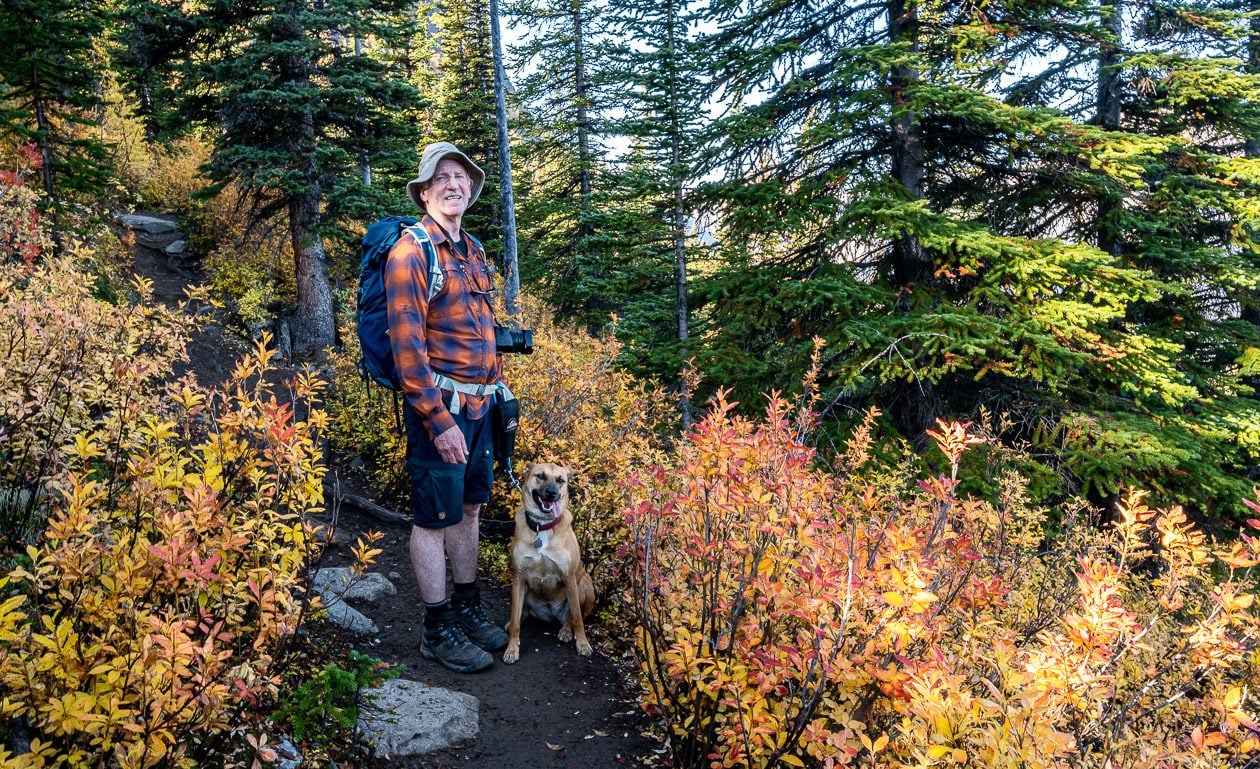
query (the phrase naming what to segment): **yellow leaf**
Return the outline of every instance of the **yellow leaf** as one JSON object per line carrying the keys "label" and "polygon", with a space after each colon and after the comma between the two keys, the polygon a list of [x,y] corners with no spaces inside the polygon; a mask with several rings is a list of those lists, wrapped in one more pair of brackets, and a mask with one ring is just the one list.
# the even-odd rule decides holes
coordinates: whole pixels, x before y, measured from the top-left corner
{"label": "yellow leaf", "polygon": [[904,607],[906,603],[904,597],[898,593],[889,591],[884,593],[882,597],[890,605],[898,607]]}
{"label": "yellow leaf", "polygon": [[940,759],[948,754],[952,753],[953,748],[943,745],[933,745],[927,748],[927,755],[933,759]]}
{"label": "yellow leaf", "polygon": [[784,754],[778,759],[781,763],[796,767],[804,767],[804,764],[800,758],[790,754]]}

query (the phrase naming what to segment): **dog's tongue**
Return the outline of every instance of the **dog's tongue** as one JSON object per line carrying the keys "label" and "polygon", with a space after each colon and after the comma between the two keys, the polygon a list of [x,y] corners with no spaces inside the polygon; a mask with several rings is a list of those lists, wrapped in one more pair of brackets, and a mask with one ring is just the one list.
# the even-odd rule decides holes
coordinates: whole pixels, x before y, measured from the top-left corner
{"label": "dog's tongue", "polygon": [[550,515],[554,518],[558,518],[560,515],[560,507],[557,502],[543,502],[541,505],[542,510]]}

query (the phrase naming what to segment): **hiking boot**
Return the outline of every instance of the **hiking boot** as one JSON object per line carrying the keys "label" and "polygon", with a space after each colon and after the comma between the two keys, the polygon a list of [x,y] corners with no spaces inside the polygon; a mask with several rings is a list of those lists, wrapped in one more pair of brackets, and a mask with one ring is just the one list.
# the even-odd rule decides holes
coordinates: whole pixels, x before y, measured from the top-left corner
{"label": "hiking boot", "polygon": [[452,617],[469,641],[487,652],[497,652],[507,647],[508,637],[503,628],[491,622],[484,613],[480,600],[462,601],[455,599],[452,603]]}
{"label": "hiking boot", "polygon": [[452,622],[444,624],[434,630],[427,629],[421,634],[420,655],[425,659],[437,661],[450,670],[460,673],[470,673],[480,671],[493,665],[493,658],[489,653],[470,642],[458,625]]}

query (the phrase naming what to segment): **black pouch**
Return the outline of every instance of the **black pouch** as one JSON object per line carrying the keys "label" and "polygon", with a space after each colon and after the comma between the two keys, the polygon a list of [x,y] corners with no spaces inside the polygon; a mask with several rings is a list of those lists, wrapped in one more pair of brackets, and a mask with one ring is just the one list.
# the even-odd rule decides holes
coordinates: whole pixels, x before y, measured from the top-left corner
{"label": "black pouch", "polygon": [[506,400],[501,392],[495,392],[491,411],[491,425],[493,434],[494,453],[497,471],[504,471],[514,455],[516,433],[519,427],[519,400],[512,398]]}

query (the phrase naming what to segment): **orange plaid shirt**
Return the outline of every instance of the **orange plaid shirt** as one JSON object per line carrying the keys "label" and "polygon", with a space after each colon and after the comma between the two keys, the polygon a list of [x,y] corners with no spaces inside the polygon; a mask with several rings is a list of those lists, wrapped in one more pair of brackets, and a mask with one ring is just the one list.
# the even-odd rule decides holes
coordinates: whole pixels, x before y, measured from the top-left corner
{"label": "orange plaid shirt", "polygon": [[[460,238],[467,247],[467,257],[462,259],[438,224],[426,214],[421,222],[436,249],[438,266],[444,273],[445,285],[429,302],[427,260],[421,247],[412,234],[406,232],[389,252],[384,273],[389,331],[396,368],[407,404],[418,413],[432,439],[456,425],[432,376],[436,372],[465,383],[492,384],[502,379],[493,330],[494,318],[491,295],[495,284],[485,253],[464,234]],[[490,396],[461,395],[462,408],[472,420],[487,414]]]}

